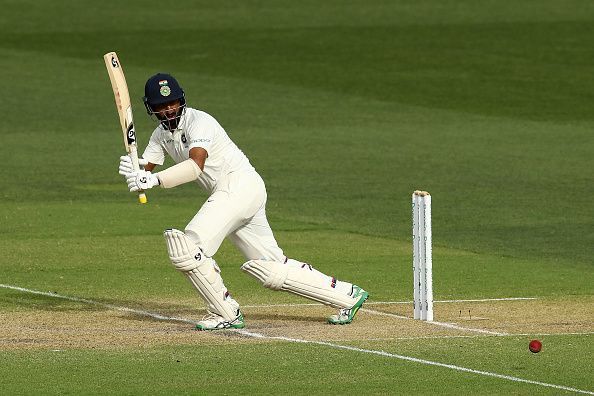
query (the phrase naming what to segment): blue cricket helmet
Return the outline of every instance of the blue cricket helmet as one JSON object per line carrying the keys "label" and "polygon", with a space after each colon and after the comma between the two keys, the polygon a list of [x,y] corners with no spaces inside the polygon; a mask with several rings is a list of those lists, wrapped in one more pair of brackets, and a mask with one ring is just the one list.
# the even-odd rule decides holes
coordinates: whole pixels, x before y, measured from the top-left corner
{"label": "blue cricket helmet", "polygon": [[[145,95],[143,101],[148,114],[157,116],[164,128],[171,130],[177,128],[180,119],[186,106],[185,93],[175,78],[169,74],[165,73],[157,73],[149,78],[145,85]],[[180,110],[174,119],[165,119],[156,112],[155,108],[160,105],[176,101],[177,100],[181,101]]]}
{"label": "blue cricket helmet", "polygon": [[179,100],[185,101],[185,95],[177,80],[169,74],[163,73],[157,73],[148,79],[145,85],[145,95],[143,98],[147,110],[151,110],[154,106]]}

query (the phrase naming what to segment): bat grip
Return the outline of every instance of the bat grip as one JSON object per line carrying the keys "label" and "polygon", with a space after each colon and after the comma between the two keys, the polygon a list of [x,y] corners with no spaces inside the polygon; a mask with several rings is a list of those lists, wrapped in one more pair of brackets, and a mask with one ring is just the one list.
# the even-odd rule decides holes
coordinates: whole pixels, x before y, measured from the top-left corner
{"label": "bat grip", "polygon": [[[132,145],[128,148],[130,148],[130,152],[129,153],[132,160],[133,167],[136,171],[140,170],[138,157],[136,145]],[[143,204],[147,204],[147,199],[146,195],[143,190],[139,190],[138,193],[138,197],[139,203]]]}

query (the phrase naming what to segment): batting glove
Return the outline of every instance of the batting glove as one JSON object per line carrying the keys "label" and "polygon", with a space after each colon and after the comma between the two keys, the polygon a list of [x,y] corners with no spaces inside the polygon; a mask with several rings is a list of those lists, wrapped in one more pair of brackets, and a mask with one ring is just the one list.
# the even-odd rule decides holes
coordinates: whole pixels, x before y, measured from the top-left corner
{"label": "batting glove", "polygon": [[[135,172],[135,170],[133,166],[132,160],[129,155],[125,155],[120,157],[119,172],[119,174],[125,176],[125,177],[129,174]],[[148,164],[148,161],[142,158],[138,158],[139,166],[143,167]]]}
{"label": "batting glove", "polygon": [[148,171],[141,170],[125,174],[126,181],[131,192],[142,190],[147,190],[160,184],[160,182],[157,176]]}

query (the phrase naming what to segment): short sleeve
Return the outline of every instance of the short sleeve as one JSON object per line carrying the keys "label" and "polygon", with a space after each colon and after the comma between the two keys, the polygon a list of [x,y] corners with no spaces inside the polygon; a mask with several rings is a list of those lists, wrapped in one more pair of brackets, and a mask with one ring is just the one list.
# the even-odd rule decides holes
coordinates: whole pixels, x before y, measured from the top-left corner
{"label": "short sleeve", "polygon": [[165,152],[161,144],[159,137],[160,134],[158,129],[153,132],[153,133],[145,150],[142,156],[142,158],[154,164],[159,165],[163,165],[165,158]]}
{"label": "short sleeve", "polygon": [[217,129],[221,127],[217,121],[211,115],[206,114],[196,123],[192,124],[192,126],[189,130],[188,139],[189,149],[196,147],[204,148],[209,153],[213,144]]}

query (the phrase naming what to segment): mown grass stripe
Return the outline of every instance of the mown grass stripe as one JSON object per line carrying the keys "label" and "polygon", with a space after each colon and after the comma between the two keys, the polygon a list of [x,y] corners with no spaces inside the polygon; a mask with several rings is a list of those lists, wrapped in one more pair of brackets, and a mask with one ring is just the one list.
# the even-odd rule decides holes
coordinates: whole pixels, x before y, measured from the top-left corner
{"label": "mown grass stripe", "polygon": [[458,371],[502,379],[515,382],[531,384],[583,394],[594,395],[594,392],[588,391],[566,386],[553,384],[506,375],[485,371],[477,370],[460,366],[421,359],[382,351],[366,349],[343,345],[328,342],[305,340],[279,336],[268,336],[257,333],[249,332],[245,330],[238,330],[239,333],[252,337],[268,339],[273,339],[297,343],[301,343],[328,346],[328,347],[376,355],[408,361],[428,365],[446,368]]}

